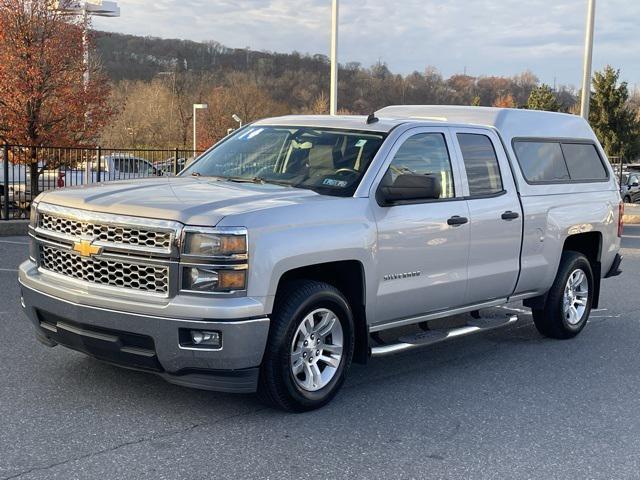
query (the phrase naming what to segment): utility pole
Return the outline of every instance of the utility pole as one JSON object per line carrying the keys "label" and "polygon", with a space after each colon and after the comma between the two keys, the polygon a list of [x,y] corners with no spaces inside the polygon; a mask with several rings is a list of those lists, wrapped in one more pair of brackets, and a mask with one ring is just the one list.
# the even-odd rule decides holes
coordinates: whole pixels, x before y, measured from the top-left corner
{"label": "utility pole", "polygon": [[331,48],[331,82],[330,105],[330,115],[337,115],[338,105],[338,40],[339,18],[339,0],[332,0],[332,25]]}
{"label": "utility pole", "polygon": [[588,10],[586,30],[584,64],[582,88],[581,105],[581,115],[585,120],[589,121],[592,74],[592,66],[594,35],[595,19],[596,5],[596,0],[588,0]]}

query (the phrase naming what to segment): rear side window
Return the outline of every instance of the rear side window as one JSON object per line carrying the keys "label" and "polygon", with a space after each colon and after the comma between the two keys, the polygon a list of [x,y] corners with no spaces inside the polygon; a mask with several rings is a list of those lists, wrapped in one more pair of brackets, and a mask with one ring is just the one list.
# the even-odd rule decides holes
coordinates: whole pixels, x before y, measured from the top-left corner
{"label": "rear side window", "polygon": [[589,143],[552,142],[518,141],[514,143],[514,149],[524,175],[529,183],[549,183],[602,181],[608,179],[608,172],[595,146]]}
{"label": "rear side window", "polygon": [[607,172],[597,151],[594,145],[590,144],[571,144],[563,143],[562,147],[570,176],[572,180],[602,180],[608,178]]}
{"label": "rear side window", "polygon": [[570,181],[570,177],[560,144],[553,142],[518,141],[514,146],[516,154],[526,180],[533,183],[540,182],[555,182]]}
{"label": "rear side window", "polygon": [[462,153],[466,171],[471,196],[479,196],[496,194],[503,191],[503,186],[498,161],[495,150],[491,141],[488,136],[476,134],[457,134],[458,139]]}

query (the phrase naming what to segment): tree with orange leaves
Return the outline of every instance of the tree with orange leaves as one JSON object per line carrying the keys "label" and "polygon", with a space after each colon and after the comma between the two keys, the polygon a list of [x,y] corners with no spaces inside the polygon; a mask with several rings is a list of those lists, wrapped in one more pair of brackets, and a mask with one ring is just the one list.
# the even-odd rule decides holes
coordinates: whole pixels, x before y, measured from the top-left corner
{"label": "tree with orange leaves", "polygon": [[[56,11],[54,7],[67,1],[58,2],[51,0],[0,0],[0,141],[34,147],[44,145],[70,145],[87,144],[94,140],[107,121],[112,112],[109,102],[109,84],[96,65],[85,65],[83,54],[82,25],[72,17],[64,16]],[[30,148],[22,161],[29,164],[32,194],[37,194],[38,178],[44,166],[38,169],[38,160],[35,148]],[[90,68],[90,80],[86,85],[83,81],[83,75]]]}
{"label": "tree with orange leaves", "polygon": [[516,103],[514,98],[512,94],[507,94],[505,95],[501,95],[494,101],[493,106],[500,108],[516,108]]}

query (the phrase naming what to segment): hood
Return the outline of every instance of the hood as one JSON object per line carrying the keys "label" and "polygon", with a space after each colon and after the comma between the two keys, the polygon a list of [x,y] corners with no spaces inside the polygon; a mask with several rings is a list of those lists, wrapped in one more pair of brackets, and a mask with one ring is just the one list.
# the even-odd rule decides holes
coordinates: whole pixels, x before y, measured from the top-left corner
{"label": "hood", "polygon": [[205,226],[216,226],[225,216],[318,200],[324,198],[313,191],[267,184],[244,184],[199,177],[153,177],[155,178],[102,183],[88,186],[74,187],[47,192],[42,195],[40,201],[56,205],[98,212],[177,221],[188,225]]}

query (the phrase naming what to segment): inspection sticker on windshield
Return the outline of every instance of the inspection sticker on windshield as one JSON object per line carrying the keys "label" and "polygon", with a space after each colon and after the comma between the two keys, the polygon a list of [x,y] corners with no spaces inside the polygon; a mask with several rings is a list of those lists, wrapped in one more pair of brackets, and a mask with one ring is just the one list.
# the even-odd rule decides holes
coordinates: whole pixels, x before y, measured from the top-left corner
{"label": "inspection sticker on windshield", "polygon": [[362,139],[358,141],[355,146],[357,147],[355,148],[361,148],[365,146],[367,142],[367,140],[366,139]]}
{"label": "inspection sticker on windshield", "polygon": [[323,181],[323,185],[334,187],[338,187],[343,188],[348,186],[348,182],[329,178],[328,178]]}

